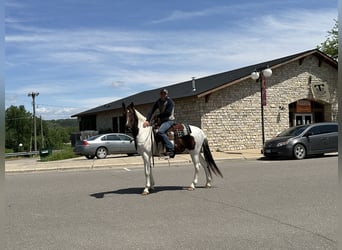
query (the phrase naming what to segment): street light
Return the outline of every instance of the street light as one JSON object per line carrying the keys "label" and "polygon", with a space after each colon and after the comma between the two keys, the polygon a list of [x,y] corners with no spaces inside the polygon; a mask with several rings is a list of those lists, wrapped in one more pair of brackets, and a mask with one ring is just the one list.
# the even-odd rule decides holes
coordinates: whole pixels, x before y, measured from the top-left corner
{"label": "street light", "polygon": [[264,106],[266,106],[266,78],[268,78],[272,76],[272,71],[268,66],[267,68],[259,69],[251,73],[251,78],[254,80],[258,81],[260,84],[261,102],[260,101],[261,107],[261,118],[262,136],[262,146],[263,146],[265,141],[264,124]]}

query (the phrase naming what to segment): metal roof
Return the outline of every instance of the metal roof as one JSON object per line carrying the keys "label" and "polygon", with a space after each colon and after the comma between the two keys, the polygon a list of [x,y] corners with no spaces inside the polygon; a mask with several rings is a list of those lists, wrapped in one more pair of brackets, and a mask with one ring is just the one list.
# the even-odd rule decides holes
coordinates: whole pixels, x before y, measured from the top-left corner
{"label": "metal roof", "polygon": [[313,49],[277,59],[256,64],[237,69],[200,78],[195,79],[196,90],[194,92],[191,80],[167,86],[161,86],[161,88],[144,91],[106,104],[88,110],[71,116],[73,117],[93,115],[97,113],[121,108],[123,102],[127,104],[134,102],[135,105],[139,105],[151,103],[159,96],[159,92],[162,87],[168,89],[170,96],[174,99],[196,96],[200,97],[235,83],[249,78],[251,73],[256,70],[268,67],[273,68],[273,69],[296,60],[302,59],[310,55],[315,54],[316,56],[337,68],[337,62],[322,52],[317,49]]}

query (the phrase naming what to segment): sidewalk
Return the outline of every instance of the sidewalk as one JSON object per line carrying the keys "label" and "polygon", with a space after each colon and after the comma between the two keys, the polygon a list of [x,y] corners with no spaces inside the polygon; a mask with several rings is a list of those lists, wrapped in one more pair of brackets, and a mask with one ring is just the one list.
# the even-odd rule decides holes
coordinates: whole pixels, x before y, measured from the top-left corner
{"label": "sidewalk", "polygon": [[[116,155],[110,155],[104,159],[97,159],[89,160],[84,157],[80,157],[71,159],[56,161],[43,162],[38,158],[31,158],[9,159],[5,161],[5,173],[26,172],[42,171],[53,170],[64,170],[106,168],[115,168],[142,167],[144,163],[140,155],[135,156]],[[262,155],[258,149],[253,149],[251,150],[247,150],[223,152],[212,152],[213,156],[216,161],[230,159],[257,159],[262,157]],[[181,154],[172,159],[165,159],[157,157],[154,157],[155,166],[163,164],[173,165],[181,163],[191,163],[191,158],[189,154]]]}

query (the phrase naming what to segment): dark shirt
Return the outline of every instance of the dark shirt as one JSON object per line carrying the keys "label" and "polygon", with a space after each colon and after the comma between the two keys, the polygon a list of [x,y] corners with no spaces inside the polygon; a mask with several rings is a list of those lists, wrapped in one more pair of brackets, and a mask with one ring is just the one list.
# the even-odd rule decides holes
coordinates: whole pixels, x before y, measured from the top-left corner
{"label": "dark shirt", "polygon": [[160,98],[156,101],[147,115],[146,120],[150,122],[152,116],[157,109],[159,109],[159,113],[160,112],[158,116],[160,118],[161,122],[164,122],[170,120],[174,120],[174,103],[173,101],[168,95],[164,101]]}

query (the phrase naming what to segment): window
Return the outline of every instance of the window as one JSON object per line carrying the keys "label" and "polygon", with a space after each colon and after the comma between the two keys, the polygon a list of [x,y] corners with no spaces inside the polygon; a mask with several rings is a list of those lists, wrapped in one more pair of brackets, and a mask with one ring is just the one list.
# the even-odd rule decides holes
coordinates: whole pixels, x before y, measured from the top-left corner
{"label": "window", "polygon": [[112,120],[112,131],[116,133],[124,133],[126,128],[126,120],[124,116],[119,116],[117,117],[113,117]]}
{"label": "window", "polygon": [[102,140],[111,141],[116,141],[121,139],[116,135],[108,135],[104,137],[103,136]]}
{"label": "window", "polygon": [[131,139],[131,138],[125,135],[118,135],[121,140],[124,141],[130,141]]}
{"label": "window", "polygon": [[308,131],[308,134],[315,135],[329,133],[337,132],[338,130],[338,126],[333,124],[334,125],[324,125],[316,126],[312,128]]}
{"label": "window", "polygon": [[322,127],[322,133],[327,133],[338,132],[338,128],[337,125],[325,125],[323,126]]}
{"label": "window", "polygon": [[312,135],[317,135],[322,133],[322,131],[321,126],[317,126],[315,127],[314,127],[310,129],[309,130],[307,133],[307,134]]}

